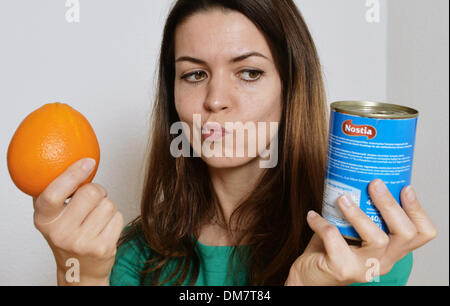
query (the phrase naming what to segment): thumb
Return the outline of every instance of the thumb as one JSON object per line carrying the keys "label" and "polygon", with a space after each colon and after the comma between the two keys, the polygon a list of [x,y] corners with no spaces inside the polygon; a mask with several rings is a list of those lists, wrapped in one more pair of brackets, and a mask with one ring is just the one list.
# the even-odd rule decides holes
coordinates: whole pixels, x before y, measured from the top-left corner
{"label": "thumb", "polygon": [[96,161],[90,158],[86,158],[79,161],[70,166],[65,172],[49,184],[48,186],[37,199],[33,198],[34,208],[39,220],[39,223],[49,223],[59,216],[64,208],[66,199],[72,195],[77,190],[78,186],[87,180],[95,167]]}

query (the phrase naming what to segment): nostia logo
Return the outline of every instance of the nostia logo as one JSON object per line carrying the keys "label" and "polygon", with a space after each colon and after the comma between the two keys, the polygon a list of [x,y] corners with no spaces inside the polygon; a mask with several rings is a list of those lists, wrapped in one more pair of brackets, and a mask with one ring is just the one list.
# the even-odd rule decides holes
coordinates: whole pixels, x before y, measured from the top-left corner
{"label": "nostia logo", "polygon": [[377,130],[373,126],[367,125],[356,125],[352,123],[352,120],[345,120],[347,121],[343,122],[342,129],[343,133],[349,136],[366,136],[369,140],[375,138],[377,134]]}

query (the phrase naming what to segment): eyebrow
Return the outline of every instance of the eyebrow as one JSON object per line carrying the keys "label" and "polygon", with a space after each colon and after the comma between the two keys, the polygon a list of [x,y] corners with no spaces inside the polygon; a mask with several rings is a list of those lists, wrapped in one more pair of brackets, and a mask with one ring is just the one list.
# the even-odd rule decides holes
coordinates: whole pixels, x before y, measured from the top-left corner
{"label": "eyebrow", "polygon": [[[251,52],[244,54],[230,60],[230,63],[235,63],[243,61],[248,58],[255,56],[256,57],[260,57],[269,60],[267,57],[262,54],[258,52]],[[203,60],[187,56],[181,56],[183,57],[179,57],[176,61],[176,63],[185,61],[190,62],[197,64],[207,65],[205,64],[207,63]]]}

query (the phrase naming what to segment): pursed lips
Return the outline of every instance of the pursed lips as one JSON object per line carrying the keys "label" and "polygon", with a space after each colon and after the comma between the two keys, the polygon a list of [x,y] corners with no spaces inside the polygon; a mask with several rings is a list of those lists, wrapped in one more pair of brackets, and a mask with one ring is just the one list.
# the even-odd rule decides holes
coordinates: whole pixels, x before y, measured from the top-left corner
{"label": "pursed lips", "polygon": [[219,124],[216,124],[208,123],[204,125],[202,130],[202,134],[205,138],[205,140],[213,141],[222,139],[224,137],[229,134],[233,134]]}

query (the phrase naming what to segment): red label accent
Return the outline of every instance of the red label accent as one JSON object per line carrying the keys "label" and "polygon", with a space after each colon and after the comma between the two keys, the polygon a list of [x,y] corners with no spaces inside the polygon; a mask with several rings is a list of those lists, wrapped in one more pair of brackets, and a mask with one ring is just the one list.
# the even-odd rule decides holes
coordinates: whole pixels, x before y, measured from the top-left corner
{"label": "red label accent", "polygon": [[372,126],[368,125],[353,125],[352,120],[348,120],[343,123],[342,128],[343,133],[349,136],[367,136],[369,140],[375,138],[377,134],[377,130]]}

